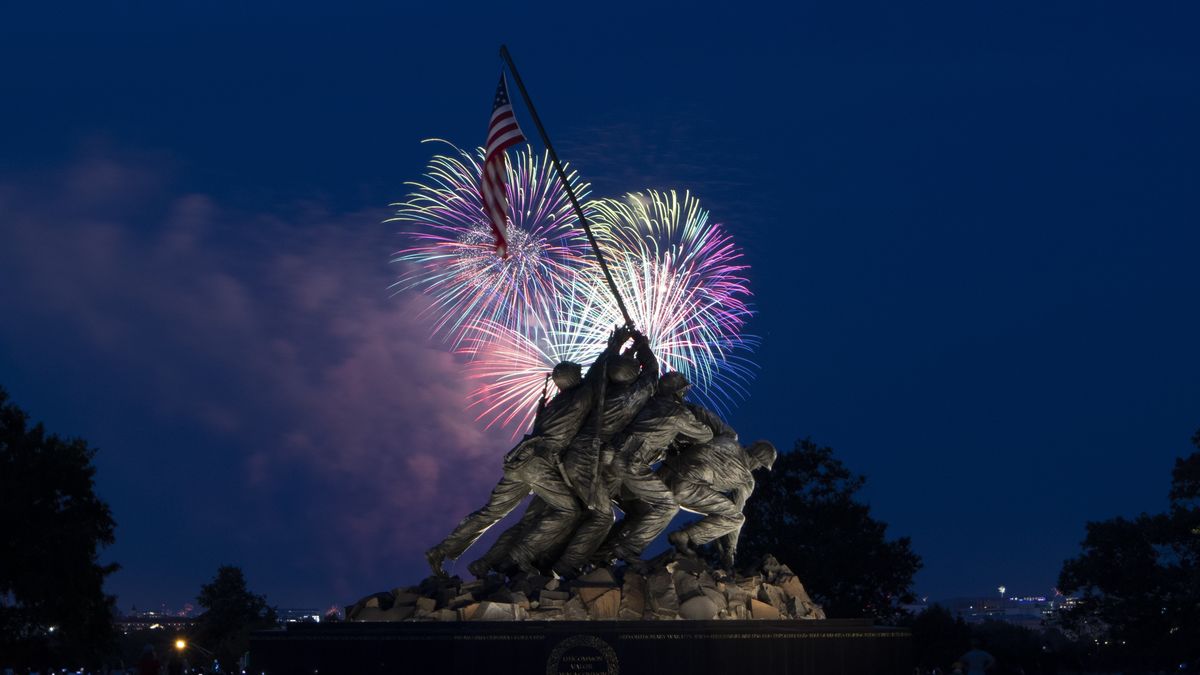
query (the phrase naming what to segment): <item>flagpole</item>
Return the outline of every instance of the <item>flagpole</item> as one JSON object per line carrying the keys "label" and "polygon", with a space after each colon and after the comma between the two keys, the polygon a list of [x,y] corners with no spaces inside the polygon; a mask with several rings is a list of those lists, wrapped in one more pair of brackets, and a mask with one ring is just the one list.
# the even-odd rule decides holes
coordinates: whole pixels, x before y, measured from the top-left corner
{"label": "flagpole", "polygon": [[581,206],[555,151],[506,46],[502,45],[499,53],[506,63],[515,81],[553,164],[592,247],[606,280],[628,327],[633,327],[634,325],[607,265],[605,258]]}

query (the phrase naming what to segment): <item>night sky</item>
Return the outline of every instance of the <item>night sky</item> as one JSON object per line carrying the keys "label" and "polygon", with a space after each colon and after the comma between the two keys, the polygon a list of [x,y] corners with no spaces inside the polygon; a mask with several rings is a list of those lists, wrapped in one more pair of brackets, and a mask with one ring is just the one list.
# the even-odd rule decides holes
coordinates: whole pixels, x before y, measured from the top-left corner
{"label": "night sky", "polygon": [[429,337],[417,297],[389,294],[396,226],[382,223],[436,150],[420,140],[437,136],[467,147],[482,143],[504,41],[514,54],[559,151],[605,196],[649,188],[691,189],[745,248],[755,295],[758,377],[729,420],[745,438],[768,438],[783,448],[808,435],[869,478],[864,496],[893,536],[908,535],[926,563],[916,582],[920,595],[1047,594],[1090,520],[1164,509],[1170,468],[1200,424],[1200,47],[1196,3],[888,3],[785,10],[775,5],[696,3],[660,9],[602,4],[318,7],[295,3],[126,2],[105,11],[81,2],[0,9],[0,346],[0,387],[52,431],[85,437],[97,448],[98,484],[118,523],[117,542],[103,557],[123,566],[107,585],[123,608],[180,607],[226,562],[244,567],[250,587],[281,607],[327,607],[424,577],[421,553],[486,498],[509,437],[473,424],[460,363]]}

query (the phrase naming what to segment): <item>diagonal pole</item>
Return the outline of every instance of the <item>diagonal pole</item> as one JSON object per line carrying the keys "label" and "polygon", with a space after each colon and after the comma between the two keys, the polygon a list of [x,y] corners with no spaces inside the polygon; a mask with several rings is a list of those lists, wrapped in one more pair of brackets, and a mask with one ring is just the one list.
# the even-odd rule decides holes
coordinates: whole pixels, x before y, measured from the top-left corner
{"label": "diagonal pole", "polygon": [[505,45],[501,45],[500,54],[506,63],[520,92],[566,192],[592,247],[608,285],[613,294],[627,326],[633,327],[634,325],[608,268],[606,260],[592,231],[588,221],[539,117],[514,63]]}

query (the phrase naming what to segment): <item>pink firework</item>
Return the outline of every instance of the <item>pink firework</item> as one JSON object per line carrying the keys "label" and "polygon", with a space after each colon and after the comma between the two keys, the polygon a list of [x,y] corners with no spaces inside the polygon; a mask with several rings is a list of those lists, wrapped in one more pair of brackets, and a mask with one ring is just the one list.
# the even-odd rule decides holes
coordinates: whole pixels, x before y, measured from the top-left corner
{"label": "pink firework", "polygon": [[[570,292],[580,276],[592,273],[588,245],[564,189],[545,156],[534,155],[526,145],[510,153],[508,184],[511,223],[508,259],[498,256],[481,200],[478,184],[483,149],[467,152],[450,144],[456,153],[436,156],[431,160],[423,181],[408,184],[415,189],[405,201],[395,204],[397,213],[387,221],[403,223],[404,246],[391,259],[402,268],[394,290],[416,289],[426,294],[431,300],[428,316],[434,333],[445,338],[459,351],[481,344],[478,338],[467,340],[471,326],[492,325],[526,333],[529,317],[546,316],[555,300]],[[587,195],[588,186],[574,173],[568,173],[577,195]]]}

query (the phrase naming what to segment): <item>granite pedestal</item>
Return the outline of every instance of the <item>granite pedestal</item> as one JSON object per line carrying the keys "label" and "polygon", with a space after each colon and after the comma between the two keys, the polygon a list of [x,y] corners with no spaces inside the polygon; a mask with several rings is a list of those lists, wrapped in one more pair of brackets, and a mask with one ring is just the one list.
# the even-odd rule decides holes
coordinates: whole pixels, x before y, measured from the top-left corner
{"label": "granite pedestal", "polygon": [[629,621],[409,622],[292,624],[283,629],[256,632],[251,639],[249,672],[271,675],[353,673],[358,674],[581,675],[699,675],[709,673],[731,673],[735,675],[885,675],[911,672],[910,633],[905,629],[876,627],[866,620],[756,621]]}

